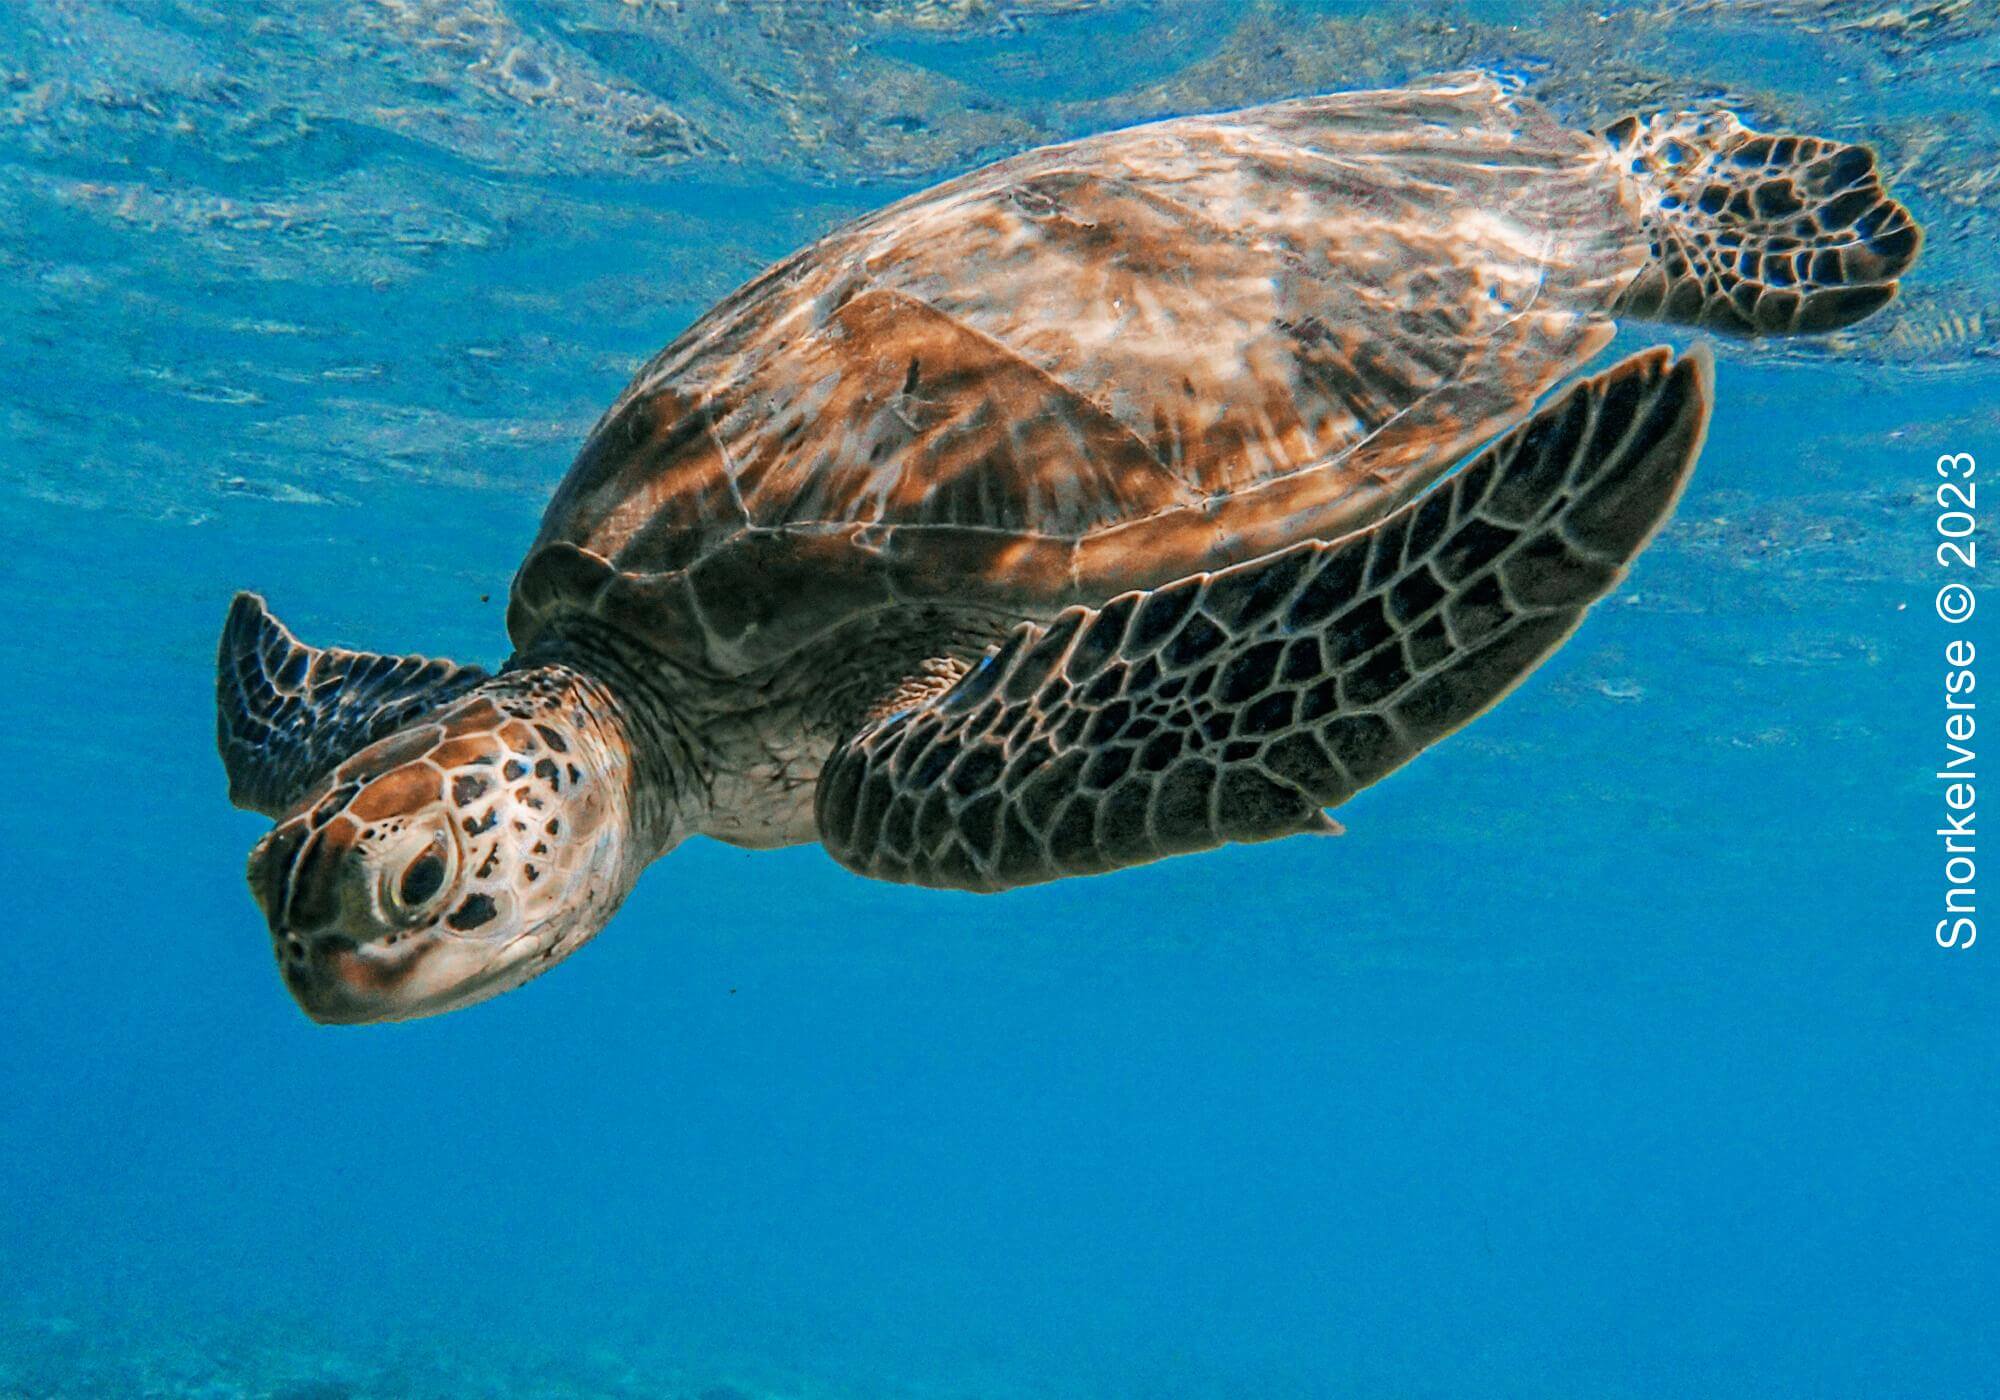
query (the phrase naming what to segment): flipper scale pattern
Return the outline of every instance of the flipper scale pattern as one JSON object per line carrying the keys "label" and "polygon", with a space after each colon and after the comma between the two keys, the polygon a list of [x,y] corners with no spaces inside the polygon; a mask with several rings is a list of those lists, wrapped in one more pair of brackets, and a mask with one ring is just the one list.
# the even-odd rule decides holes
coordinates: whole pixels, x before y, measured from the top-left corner
{"label": "flipper scale pattern", "polygon": [[486,680],[485,671],[446,660],[312,647],[299,641],[254,593],[240,593],[234,598],[219,644],[217,673],[218,745],[228,776],[232,804],[276,817],[283,814],[323,776],[351,754]]}
{"label": "flipper scale pattern", "polygon": [[1231,842],[1263,840],[1325,827],[1320,809],[1341,803],[1493,705],[1565,639],[1670,513],[1703,441],[1709,401],[1707,357],[1652,350],[1577,385],[1429,494],[1369,530],[1332,542],[1310,541],[1245,564],[1022,626],[966,678],[930,703],[873,722],[836,751],[821,780],[817,809],[823,842],[841,862],[871,877],[984,891],[1103,871]]}

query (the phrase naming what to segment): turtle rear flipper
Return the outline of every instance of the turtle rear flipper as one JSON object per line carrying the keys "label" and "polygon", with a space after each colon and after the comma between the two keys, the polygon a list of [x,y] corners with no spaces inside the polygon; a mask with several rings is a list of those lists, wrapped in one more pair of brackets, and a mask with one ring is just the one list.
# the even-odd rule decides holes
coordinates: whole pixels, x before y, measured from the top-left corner
{"label": "turtle rear flipper", "polygon": [[1568,636],[1669,515],[1692,469],[1706,430],[1711,390],[1708,356],[1653,349],[1575,386],[1433,491],[1370,529],[1330,543],[1306,542],[1261,559],[1019,628],[985,664],[931,701],[870,724],[835,751],[820,780],[816,809],[823,842],[844,865],[876,878],[987,891],[1117,868],[1218,845],[1328,829],[1322,808],[1343,802],[1495,704]]}
{"label": "turtle rear flipper", "polygon": [[304,645],[269,611],[261,597],[244,591],[233,598],[217,654],[218,746],[228,775],[230,800],[236,806],[276,817],[288,812],[317,781],[348,756],[487,679],[484,670],[421,656],[391,656]]}
{"label": "turtle rear flipper", "polygon": [[1886,193],[1870,148],[1809,136],[1764,134],[1745,127],[1727,112],[1695,116],[1622,119],[1604,133],[1643,192],[1652,260],[1623,295],[1616,313],[1751,334],[1806,334],[1830,331],[1859,321],[1888,303],[1922,247],[1921,229],[1905,207]]}

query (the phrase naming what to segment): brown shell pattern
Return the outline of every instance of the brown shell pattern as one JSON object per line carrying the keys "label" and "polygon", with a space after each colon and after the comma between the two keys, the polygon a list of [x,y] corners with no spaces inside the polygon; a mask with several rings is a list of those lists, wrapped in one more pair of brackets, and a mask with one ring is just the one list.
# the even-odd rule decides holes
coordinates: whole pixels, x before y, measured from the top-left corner
{"label": "brown shell pattern", "polygon": [[1144,126],[1032,152],[983,168],[849,225],[740,288],[646,367],[600,422],[555,497],[515,589],[509,627],[523,648],[562,615],[584,609],[685,664],[726,676],[769,664],[871,609],[958,604],[1029,618],[1228,565],[1307,538],[1334,538],[1378,520],[1514,420],[1611,337],[1608,309],[1647,256],[1636,199],[1605,145],[1477,74],[1392,91],[1341,94]]}

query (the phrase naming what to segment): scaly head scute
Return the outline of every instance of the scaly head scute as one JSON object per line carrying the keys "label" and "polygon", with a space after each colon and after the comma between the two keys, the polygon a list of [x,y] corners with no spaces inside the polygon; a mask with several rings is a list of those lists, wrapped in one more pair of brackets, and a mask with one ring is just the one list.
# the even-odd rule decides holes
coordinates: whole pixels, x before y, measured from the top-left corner
{"label": "scaly head scute", "polygon": [[309,1015],[329,1023],[405,1019],[463,1006],[519,984],[583,944],[607,920],[630,885],[625,753],[600,716],[577,705],[583,683],[563,671],[513,674],[488,683],[431,717],[378,741],[343,762],[261,841],[251,855],[248,879],[270,925],[286,983]]}

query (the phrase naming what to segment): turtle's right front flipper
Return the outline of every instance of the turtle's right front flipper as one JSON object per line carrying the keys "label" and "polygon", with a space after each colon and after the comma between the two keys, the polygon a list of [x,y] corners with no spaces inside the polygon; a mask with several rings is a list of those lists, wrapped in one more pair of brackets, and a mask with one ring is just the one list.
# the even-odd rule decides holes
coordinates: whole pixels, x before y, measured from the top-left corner
{"label": "turtle's right front flipper", "polygon": [[1627,165],[1642,194],[1643,225],[1653,252],[1649,263],[1622,295],[1616,314],[1706,326],[1731,333],[1779,335],[1824,333],[1859,322],[1891,301],[1922,247],[1922,230],[1906,208],[1887,192],[1871,149],[1831,139],[1753,131],[1725,111],[1696,115],[1622,119],[1604,132],[1619,161]]}
{"label": "turtle's right front flipper", "polygon": [[1577,385],[1437,488],[1369,530],[1330,543],[1306,542],[1265,558],[1019,628],[983,666],[932,700],[870,724],[835,751],[821,777],[816,807],[823,843],[844,865],[875,878],[987,891],[1124,867],[1183,852],[1327,828],[1322,808],[1343,802],[1496,703],[1569,635],[1671,512],[1703,442],[1710,398],[1708,357],[1651,350]]}
{"label": "turtle's right front flipper", "polygon": [[217,652],[218,745],[228,776],[232,804],[274,817],[284,814],[323,776],[351,754],[487,679],[483,670],[420,656],[389,656],[304,645],[270,612],[260,596],[246,592],[235,595]]}

